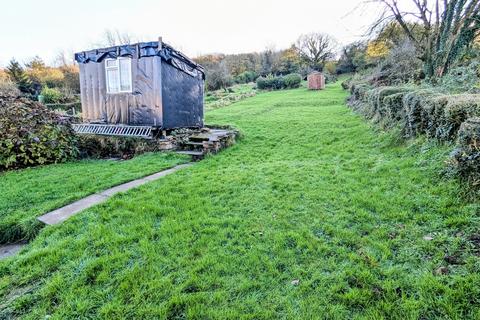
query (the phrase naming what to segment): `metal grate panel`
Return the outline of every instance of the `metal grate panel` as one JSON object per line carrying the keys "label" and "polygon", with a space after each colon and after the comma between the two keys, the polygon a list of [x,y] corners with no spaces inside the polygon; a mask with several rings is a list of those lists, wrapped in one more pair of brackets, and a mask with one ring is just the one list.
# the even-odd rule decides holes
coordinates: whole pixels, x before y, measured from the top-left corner
{"label": "metal grate panel", "polygon": [[89,124],[73,124],[72,126],[75,132],[79,134],[91,134],[102,135],[117,136],[138,137],[150,139],[152,138],[152,127],[146,126],[137,126],[115,125]]}

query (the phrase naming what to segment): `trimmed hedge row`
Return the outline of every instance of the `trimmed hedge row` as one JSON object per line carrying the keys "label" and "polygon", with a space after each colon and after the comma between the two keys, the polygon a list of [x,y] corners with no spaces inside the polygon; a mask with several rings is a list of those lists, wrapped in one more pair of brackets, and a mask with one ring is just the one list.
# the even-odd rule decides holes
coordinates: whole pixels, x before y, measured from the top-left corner
{"label": "trimmed hedge row", "polygon": [[444,141],[450,141],[455,140],[461,124],[471,117],[480,117],[480,94],[469,94],[445,95],[429,89],[421,89],[410,87],[381,87],[373,88],[366,84],[351,85],[351,96],[349,102],[350,106],[361,113],[367,118],[387,128],[395,126],[400,126],[405,137],[413,137],[424,134],[431,138],[435,138]]}
{"label": "trimmed hedge row", "polygon": [[476,186],[480,186],[480,94],[468,94],[446,95],[430,89],[424,89],[409,86],[389,87],[374,87],[366,83],[346,83],[342,86],[350,88],[351,95],[349,99],[349,105],[368,119],[385,128],[400,127],[403,136],[409,138],[422,135],[442,141],[457,141],[457,147],[452,155],[452,168],[459,176]]}
{"label": "trimmed hedge row", "polygon": [[469,119],[461,124],[458,134],[457,146],[452,153],[451,163],[457,175],[469,182],[469,184],[475,187],[480,187],[480,117],[475,117]]}
{"label": "trimmed hedge row", "polygon": [[284,76],[279,76],[275,77],[273,76],[261,77],[257,78],[256,84],[258,89],[265,90],[272,90],[289,89],[301,87],[300,86],[302,78],[299,74],[292,73]]}

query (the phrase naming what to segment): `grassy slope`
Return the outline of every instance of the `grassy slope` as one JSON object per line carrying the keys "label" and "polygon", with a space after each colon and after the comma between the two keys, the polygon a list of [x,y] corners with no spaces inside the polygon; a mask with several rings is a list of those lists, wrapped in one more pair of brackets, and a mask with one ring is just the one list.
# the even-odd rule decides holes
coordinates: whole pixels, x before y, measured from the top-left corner
{"label": "grassy slope", "polygon": [[257,91],[256,90],[253,83],[246,84],[237,84],[231,87],[226,91],[222,89],[214,91],[210,91],[206,93],[205,102],[205,109],[210,110],[219,108],[227,106],[247,98],[255,95]]}
{"label": "grassy slope", "polygon": [[[304,89],[261,94],[231,106],[208,113],[208,123],[232,123],[243,131],[244,139],[237,145],[192,167],[114,198],[56,227],[48,227],[17,257],[0,263],[0,316],[19,315],[35,318],[50,314],[59,319],[68,317],[127,318],[321,318],[472,318],[480,316],[480,260],[467,238],[478,226],[478,204],[467,204],[456,198],[456,183],[439,178],[437,174],[448,148],[395,145],[389,136],[374,131],[359,117],[352,114],[343,104],[345,93],[335,84],[323,92],[309,92]],[[459,264],[448,264],[444,259],[445,254],[456,256]],[[447,266],[449,274],[433,275],[439,266]],[[424,239],[428,234],[434,238],[429,241]],[[299,279],[297,287],[290,282]]]}
{"label": "grassy slope", "polygon": [[35,220],[40,215],[91,194],[136,178],[150,174],[186,161],[185,157],[172,154],[146,154],[127,161],[116,161],[94,160],[44,166],[0,174],[0,243],[19,240],[23,238],[30,239],[37,233],[42,224]]}

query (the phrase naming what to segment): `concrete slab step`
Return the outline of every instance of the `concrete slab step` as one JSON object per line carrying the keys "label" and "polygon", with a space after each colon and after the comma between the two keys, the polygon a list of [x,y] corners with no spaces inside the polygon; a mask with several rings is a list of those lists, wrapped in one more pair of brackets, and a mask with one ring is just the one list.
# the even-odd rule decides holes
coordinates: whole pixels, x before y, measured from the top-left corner
{"label": "concrete slab step", "polygon": [[178,151],[175,153],[181,154],[193,156],[203,156],[204,154],[205,153],[201,151],[185,150],[181,150],[183,151]]}

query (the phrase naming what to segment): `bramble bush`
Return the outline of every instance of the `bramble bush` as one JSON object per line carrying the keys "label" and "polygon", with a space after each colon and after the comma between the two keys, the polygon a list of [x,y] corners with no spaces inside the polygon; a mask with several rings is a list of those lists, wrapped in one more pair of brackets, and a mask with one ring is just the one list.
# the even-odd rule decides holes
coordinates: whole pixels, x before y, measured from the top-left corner
{"label": "bramble bush", "polygon": [[63,162],[74,158],[78,155],[77,142],[76,136],[69,122],[64,120],[41,104],[24,98],[13,97],[11,96],[0,96],[0,132],[2,133],[0,139],[0,170],[19,168],[51,163]]}
{"label": "bramble bush", "polygon": [[480,62],[475,61],[467,65],[461,66],[457,66],[449,70],[449,72],[442,78],[440,83],[443,88],[448,92],[452,93],[473,92],[478,92],[480,88]]}

